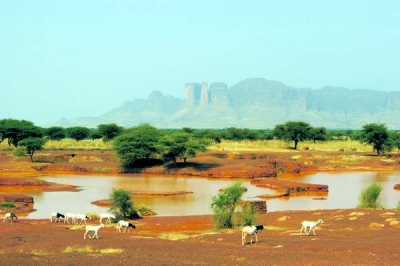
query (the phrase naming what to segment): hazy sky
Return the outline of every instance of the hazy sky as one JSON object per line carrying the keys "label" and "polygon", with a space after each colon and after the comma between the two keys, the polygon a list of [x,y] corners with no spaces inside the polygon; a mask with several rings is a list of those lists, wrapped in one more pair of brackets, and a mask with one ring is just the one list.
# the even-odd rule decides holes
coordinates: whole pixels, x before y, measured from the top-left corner
{"label": "hazy sky", "polygon": [[400,1],[352,0],[271,0],[247,1],[223,0],[111,0],[107,1],[95,0],[14,0],[0,2],[0,119],[6,118],[25,119],[42,126],[62,118],[70,119],[85,116],[98,116],[119,106],[125,101],[140,98],[146,100],[151,91],[160,90],[163,94],[185,99],[184,84],[188,82],[226,82],[229,87],[245,79],[259,77],[271,80],[278,80],[292,87],[317,89],[327,86],[346,87],[352,89],[361,88],[388,91],[400,90]]}

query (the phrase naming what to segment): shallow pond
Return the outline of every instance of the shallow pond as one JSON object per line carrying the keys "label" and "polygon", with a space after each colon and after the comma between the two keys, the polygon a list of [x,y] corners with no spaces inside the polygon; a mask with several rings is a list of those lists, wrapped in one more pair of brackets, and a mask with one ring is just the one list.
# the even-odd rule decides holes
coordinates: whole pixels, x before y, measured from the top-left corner
{"label": "shallow pond", "polygon": [[[90,203],[94,201],[108,198],[111,188],[123,188],[129,190],[167,192],[181,191],[194,192],[189,194],[162,196],[150,196],[134,195],[134,202],[137,206],[143,204],[159,214],[159,216],[169,216],[211,214],[210,204],[212,196],[217,194],[220,189],[228,186],[237,180],[220,180],[190,177],[146,177],[133,175],[119,176],[65,176],[45,177],[41,178],[47,181],[80,186],[81,192],[48,192],[24,193],[34,197],[35,203],[34,207],[37,211],[29,214],[28,218],[48,218],[50,212],[57,211],[62,213],[69,212],[76,213],[99,212],[106,212],[108,208],[98,207]],[[394,190],[393,186],[400,182],[400,173],[362,172],[353,172],[349,173],[320,173],[299,177],[279,177],[285,179],[295,180],[299,182],[325,184],[329,186],[329,193],[320,195],[310,195],[270,199],[267,200],[268,211],[329,209],[344,208],[353,208],[357,206],[360,191],[373,183],[380,183],[383,188],[381,199],[382,204],[387,208],[395,208],[400,200],[400,191]],[[249,190],[244,194],[243,199],[254,199],[263,194],[274,194],[273,190],[252,186],[248,180],[240,180]]]}

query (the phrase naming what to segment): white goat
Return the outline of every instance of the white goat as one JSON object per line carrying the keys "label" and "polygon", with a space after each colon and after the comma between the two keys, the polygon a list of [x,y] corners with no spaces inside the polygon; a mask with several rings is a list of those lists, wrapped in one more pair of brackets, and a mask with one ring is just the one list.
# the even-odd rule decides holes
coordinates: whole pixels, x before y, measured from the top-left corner
{"label": "white goat", "polygon": [[106,218],[107,219],[106,222],[107,224],[107,220],[110,224],[111,222],[111,218],[114,219],[116,218],[114,214],[107,213],[103,213],[101,214],[100,215],[100,223],[102,223],[102,219]]}
{"label": "white goat", "polygon": [[64,219],[65,222],[65,216],[63,214],[56,212],[51,212],[49,219],[51,223],[52,221],[53,223],[53,218],[56,223],[58,219],[59,222],[61,222],[61,219]]}
{"label": "white goat", "polygon": [[3,223],[8,219],[12,220],[11,221],[12,224],[13,222],[14,217],[17,221],[18,219],[18,218],[16,214],[12,213],[8,212],[10,213],[6,213],[4,218]]}
{"label": "white goat", "polygon": [[[304,221],[300,224],[302,224],[302,228],[301,228],[300,233],[301,235],[303,229],[307,236],[310,232],[313,231],[314,236],[316,235],[315,230],[315,226],[316,228],[319,224],[323,224],[323,220],[321,219],[317,220],[319,221]],[[309,228],[309,230],[307,233],[307,228]]]}
{"label": "white goat", "polygon": [[90,217],[83,214],[81,214],[77,213],[76,215],[75,213],[75,220],[77,224],[79,220],[80,221],[79,225],[80,225],[84,222],[86,225],[86,222],[89,218],[90,220]]}
{"label": "white goat", "polygon": [[136,226],[135,225],[130,223],[127,221],[120,220],[117,224],[116,226],[116,230],[121,233],[121,227],[125,227],[124,231],[123,232],[124,234],[127,228],[129,233],[129,230],[130,226],[131,228],[136,229]]}
{"label": "white goat", "polygon": [[72,222],[72,224],[75,224],[76,214],[72,213],[66,213],[65,215],[64,224],[66,221],[69,225],[69,218],[71,218]]}
{"label": "white goat", "polygon": [[254,234],[256,238],[256,242],[258,242],[258,238],[257,235],[258,231],[264,230],[264,226],[262,225],[257,225],[255,226],[245,226],[242,230],[242,245],[245,245],[246,236],[249,235],[251,235],[251,242],[250,242],[252,245],[252,240]]}
{"label": "white goat", "polygon": [[95,236],[98,240],[99,239],[98,237],[98,233],[99,229],[105,226],[104,224],[101,224],[96,226],[90,225],[86,225],[85,229],[86,229],[84,236],[84,240],[86,238],[86,234],[89,232],[93,231],[94,233],[93,237],[90,237],[90,235],[88,235],[90,239],[94,238]]}

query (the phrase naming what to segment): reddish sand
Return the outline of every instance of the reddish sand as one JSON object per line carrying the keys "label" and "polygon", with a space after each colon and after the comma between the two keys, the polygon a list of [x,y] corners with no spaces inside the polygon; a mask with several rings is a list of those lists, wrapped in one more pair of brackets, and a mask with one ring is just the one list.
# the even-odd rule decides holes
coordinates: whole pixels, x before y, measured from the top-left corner
{"label": "reddish sand", "polygon": [[[392,210],[355,209],[357,210],[330,210],[271,212],[257,216],[257,223],[266,225],[267,230],[258,233],[259,242],[242,246],[240,228],[223,230],[214,230],[211,216],[161,217],[154,216],[132,221],[137,226],[136,230],[131,229],[129,233],[117,233],[113,224],[99,230],[99,239],[83,239],[84,226],[74,226],[62,223],[52,224],[47,220],[39,220],[19,218],[15,223],[5,222],[0,224],[0,265],[182,265],[395,265],[399,264],[400,258],[399,248],[400,244],[400,212]],[[148,174],[164,174],[195,175],[222,178],[248,177],[257,182],[272,182],[279,171],[298,175],[312,171],[394,171],[399,169],[400,161],[396,154],[390,158],[377,157],[373,154],[305,151],[291,152],[251,152],[245,153],[211,152],[203,154],[189,161],[188,167],[171,168],[155,167],[142,170]],[[18,188],[30,181],[35,182],[35,176],[50,174],[117,174],[120,170],[113,152],[85,151],[75,152],[63,151],[52,152],[46,151],[46,154],[38,154],[39,162],[31,163],[28,158],[15,159],[6,152],[0,154],[0,178],[19,180],[19,186],[6,186],[7,190],[14,187],[14,193],[23,194]],[[298,235],[303,220],[314,220],[324,219],[324,224],[317,227],[315,236]],[[304,188],[283,183],[278,185],[277,190],[294,188],[298,190]],[[98,224],[98,220],[90,220],[89,224]],[[49,187],[32,185],[34,189]],[[0,180],[0,191],[5,188]]]}

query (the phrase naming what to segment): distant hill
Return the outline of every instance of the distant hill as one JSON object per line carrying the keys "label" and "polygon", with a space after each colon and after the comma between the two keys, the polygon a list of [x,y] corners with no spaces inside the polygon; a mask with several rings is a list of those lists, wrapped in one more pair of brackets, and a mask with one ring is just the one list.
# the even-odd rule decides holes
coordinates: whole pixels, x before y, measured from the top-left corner
{"label": "distant hill", "polygon": [[386,92],[370,90],[327,87],[315,90],[306,88],[294,88],[277,81],[272,81],[258,78],[244,80],[229,88],[224,82],[204,83],[187,83],[181,92],[187,97],[183,100],[170,96],[165,96],[159,91],[152,92],[147,99],[137,99],[125,102],[121,106],[106,113],[99,117],[85,117],[69,120],[60,120],[54,125],[65,126],[78,126],[95,127],[99,124],[114,123],[126,127],[131,127],[141,123],[148,123],[159,128],[180,128],[184,127],[199,128],[224,128],[229,127],[262,129],[271,128],[288,121],[304,121],[315,127],[325,127],[329,129],[361,129],[363,125],[370,123],[385,123],[389,129],[400,129],[400,91]]}

